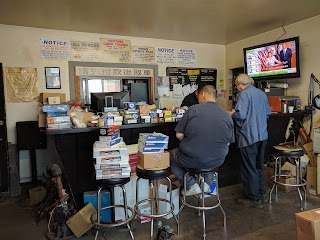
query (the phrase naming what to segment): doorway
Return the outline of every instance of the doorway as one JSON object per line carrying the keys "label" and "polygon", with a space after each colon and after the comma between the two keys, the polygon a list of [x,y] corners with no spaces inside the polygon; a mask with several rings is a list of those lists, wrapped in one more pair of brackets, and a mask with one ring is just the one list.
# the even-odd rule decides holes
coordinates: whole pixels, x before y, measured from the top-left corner
{"label": "doorway", "polygon": [[6,118],[5,102],[4,85],[4,79],[3,74],[2,63],[0,63],[0,192],[4,192],[8,190],[8,146],[7,137]]}

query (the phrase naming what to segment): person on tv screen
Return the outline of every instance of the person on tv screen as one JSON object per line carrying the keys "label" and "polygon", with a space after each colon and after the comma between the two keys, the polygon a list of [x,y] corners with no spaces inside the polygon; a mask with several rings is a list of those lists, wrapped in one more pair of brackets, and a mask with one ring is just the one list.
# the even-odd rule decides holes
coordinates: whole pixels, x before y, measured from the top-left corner
{"label": "person on tv screen", "polygon": [[282,50],[280,52],[280,59],[281,61],[285,66],[286,64],[288,68],[291,68],[291,64],[292,50],[289,48],[287,48],[287,43],[283,43],[282,46]]}
{"label": "person on tv screen", "polygon": [[269,67],[279,66],[282,62],[277,59],[271,51],[268,52],[268,57],[266,59],[266,66]]}

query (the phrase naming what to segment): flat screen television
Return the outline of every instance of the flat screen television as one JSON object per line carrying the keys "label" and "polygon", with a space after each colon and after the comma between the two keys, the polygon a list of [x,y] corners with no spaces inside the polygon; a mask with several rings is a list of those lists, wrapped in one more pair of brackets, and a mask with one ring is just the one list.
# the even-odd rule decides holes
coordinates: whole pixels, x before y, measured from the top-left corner
{"label": "flat screen television", "polygon": [[246,73],[256,81],[261,80],[283,79],[290,78],[295,78],[300,77],[299,50],[299,37],[294,37],[292,38],[286,39],[246,48],[243,49],[244,57],[244,68]]}
{"label": "flat screen television", "polygon": [[108,96],[112,96],[113,98],[113,105],[114,107],[118,107],[118,109],[123,109],[124,107],[124,102],[130,102],[130,99],[129,92],[111,92],[107,93],[91,93],[91,109],[95,111],[96,112],[103,112],[104,108],[106,105],[106,97]]}

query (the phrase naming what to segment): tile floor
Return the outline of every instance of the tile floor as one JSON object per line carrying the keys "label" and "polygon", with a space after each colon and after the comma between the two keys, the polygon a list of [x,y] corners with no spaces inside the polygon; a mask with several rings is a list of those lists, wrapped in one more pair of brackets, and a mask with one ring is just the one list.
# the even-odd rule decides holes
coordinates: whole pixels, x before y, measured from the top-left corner
{"label": "tile floor", "polygon": [[[292,240],[296,239],[294,214],[299,211],[299,199],[297,191],[286,193],[278,192],[278,198],[273,201],[272,205],[265,203],[262,209],[243,207],[237,204],[235,200],[242,195],[242,189],[241,185],[235,185],[220,189],[222,204],[227,215],[227,226],[225,231],[223,227],[223,216],[219,208],[207,212],[207,240],[222,239],[253,240],[265,240],[269,239],[276,240]],[[23,206],[24,201],[23,197],[15,198],[9,198],[4,195],[0,198],[0,240],[38,240],[46,239],[45,235],[47,231],[47,220],[42,220],[37,226],[32,213],[32,208]],[[202,239],[202,218],[197,216],[197,211],[186,207],[181,214],[180,221],[180,235],[175,235],[173,239]],[[129,233],[123,229],[109,229],[104,233],[99,235],[99,239],[125,240],[126,239],[131,239]],[[134,220],[134,231],[135,239],[140,240],[149,239],[150,229],[150,223],[141,224]],[[311,209],[320,207],[320,198],[308,194],[307,199],[306,209]],[[79,239],[85,240],[94,239],[94,232],[90,231]],[[164,220],[164,224],[168,224],[176,230],[174,220]],[[191,197],[190,201],[197,201],[195,198]]]}

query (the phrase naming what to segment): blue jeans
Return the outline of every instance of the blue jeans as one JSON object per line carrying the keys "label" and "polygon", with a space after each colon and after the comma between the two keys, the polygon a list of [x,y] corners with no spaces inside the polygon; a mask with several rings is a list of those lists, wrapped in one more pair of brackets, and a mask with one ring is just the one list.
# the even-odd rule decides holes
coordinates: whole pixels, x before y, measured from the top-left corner
{"label": "blue jeans", "polygon": [[244,191],[246,197],[252,200],[257,201],[262,198],[263,194],[265,194],[265,188],[264,165],[264,161],[265,147],[267,143],[267,139],[263,141],[260,141],[246,147],[240,148],[240,152],[242,157],[242,160],[240,166],[240,174],[243,185]]}
{"label": "blue jeans", "polygon": [[[184,182],[184,176],[186,172],[186,168],[195,168],[191,164],[185,161],[180,157],[180,153],[178,148],[176,148],[170,151],[170,157],[171,171],[177,178],[182,186],[183,186]],[[195,184],[196,183],[196,179],[192,176],[188,175],[186,179],[186,186],[187,190],[189,190],[191,186]],[[213,179],[214,175],[212,174],[206,174],[205,176],[204,174],[205,182],[210,185],[213,183]],[[198,169],[202,169],[200,165]]]}

